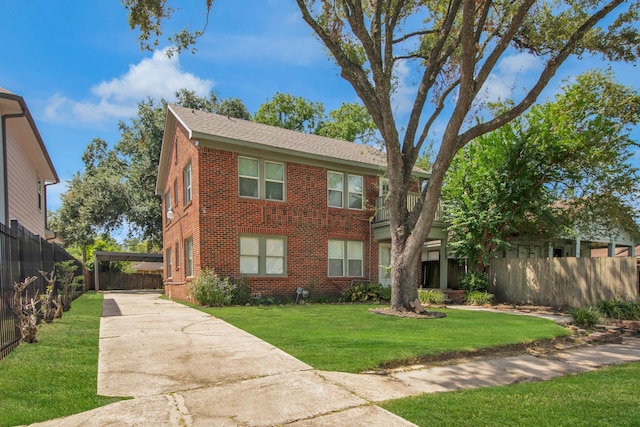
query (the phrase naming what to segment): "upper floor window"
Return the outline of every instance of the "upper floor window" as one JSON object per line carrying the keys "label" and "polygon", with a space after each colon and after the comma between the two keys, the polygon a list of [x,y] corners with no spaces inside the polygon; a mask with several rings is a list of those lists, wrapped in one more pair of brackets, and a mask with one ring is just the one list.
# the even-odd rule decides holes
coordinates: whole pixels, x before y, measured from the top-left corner
{"label": "upper floor window", "polygon": [[184,202],[185,206],[192,201],[192,168],[191,163],[184,168],[183,173],[183,180]]}
{"label": "upper floor window", "polygon": [[239,195],[242,197],[259,198],[284,201],[284,193],[285,171],[284,164],[280,163],[242,157],[239,157],[239,167],[238,171],[239,177]]}
{"label": "upper floor window", "polygon": [[350,209],[363,209],[364,191],[364,177],[357,175],[352,175],[329,171],[328,174],[328,206],[341,208],[346,206]]}
{"label": "upper floor window", "polygon": [[172,209],[171,194],[169,191],[166,193],[165,194],[165,217],[167,218],[167,222],[171,221],[170,220],[169,216],[169,211],[173,210]]}
{"label": "upper floor window", "polygon": [[42,191],[43,189],[42,180],[38,174],[37,179],[37,199],[38,209],[42,211],[43,199]]}
{"label": "upper floor window", "polygon": [[263,236],[245,235],[240,237],[240,273],[252,275],[285,275],[285,265],[286,241],[284,237],[274,236]]}

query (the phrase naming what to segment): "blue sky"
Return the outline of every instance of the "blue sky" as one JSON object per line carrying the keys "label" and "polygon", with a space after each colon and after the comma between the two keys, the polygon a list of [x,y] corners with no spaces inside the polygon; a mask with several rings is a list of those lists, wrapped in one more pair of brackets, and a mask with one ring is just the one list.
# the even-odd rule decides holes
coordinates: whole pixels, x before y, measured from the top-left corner
{"label": "blue sky", "polygon": [[[358,98],[349,84],[344,81],[302,19],[294,0],[216,0],[205,36],[198,41],[196,54],[184,53],[169,59],[160,50],[168,46],[161,43],[157,52],[140,51],[137,33],[129,29],[126,11],[118,0],[103,1],[69,0],[62,1],[30,0],[26,1],[5,1],[0,8],[0,38],[3,42],[0,70],[0,86],[24,97],[35,119],[59,175],[63,183],[49,188],[49,209],[56,209],[59,203],[58,196],[64,189],[64,181],[82,168],[81,153],[93,138],[102,138],[112,145],[119,140],[118,122],[135,117],[138,102],[149,97],[171,101],[176,90],[185,87],[203,96],[213,90],[223,98],[231,96],[241,98],[251,113],[277,91],[324,103],[327,112],[336,108],[343,102],[356,102]],[[487,91],[494,96],[508,94],[529,71],[534,71],[540,66],[533,58],[517,55],[507,58],[499,65]],[[185,10],[178,10],[165,33],[188,24],[195,29],[204,23],[203,0],[178,2]],[[590,68],[604,66],[600,59],[586,59],[581,61],[573,60],[564,67],[544,93],[540,100],[553,96],[564,80]],[[405,108],[411,92],[411,70],[400,67],[400,87],[395,100],[399,113]],[[638,69],[629,65],[615,67],[619,82],[638,88]],[[640,156],[636,155],[634,162],[640,166]]]}

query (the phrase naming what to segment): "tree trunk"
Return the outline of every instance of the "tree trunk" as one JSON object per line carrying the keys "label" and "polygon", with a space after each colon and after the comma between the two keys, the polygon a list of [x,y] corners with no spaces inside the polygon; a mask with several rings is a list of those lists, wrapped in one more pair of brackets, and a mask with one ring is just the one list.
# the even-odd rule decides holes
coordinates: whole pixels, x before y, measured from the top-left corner
{"label": "tree trunk", "polygon": [[419,252],[414,251],[408,254],[403,249],[402,242],[392,242],[391,255],[391,264],[393,267],[391,271],[392,286],[391,305],[391,309],[395,311],[414,311],[410,304],[418,298],[418,266],[417,264]]}

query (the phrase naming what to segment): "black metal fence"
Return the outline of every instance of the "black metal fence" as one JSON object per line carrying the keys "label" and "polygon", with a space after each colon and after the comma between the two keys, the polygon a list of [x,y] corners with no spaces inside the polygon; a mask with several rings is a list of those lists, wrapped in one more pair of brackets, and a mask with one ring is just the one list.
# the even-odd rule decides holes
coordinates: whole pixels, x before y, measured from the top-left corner
{"label": "black metal fence", "polygon": [[14,292],[13,287],[14,282],[19,282],[28,277],[34,276],[38,278],[24,291],[23,298],[30,298],[45,291],[47,284],[39,271],[49,272],[53,271],[56,263],[74,259],[78,266],[76,274],[80,276],[84,274],[84,269],[82,264],[70,255],[61,247],[46,241],[41,237],[32,233],[19,224],[18,221],[12,220],[10,228],[0,222],[0,360],[18,345],[20,338],[20,334],[17,324],[17,317],[12,309]]}

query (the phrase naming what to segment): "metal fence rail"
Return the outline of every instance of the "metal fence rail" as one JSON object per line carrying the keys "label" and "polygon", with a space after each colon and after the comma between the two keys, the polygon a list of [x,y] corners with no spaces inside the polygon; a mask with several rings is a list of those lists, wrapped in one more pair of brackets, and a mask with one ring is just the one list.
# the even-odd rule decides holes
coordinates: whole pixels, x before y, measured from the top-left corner
{"label": "metal fence rail", "polygon": [[52,272],[56,263],[73,259],[79,267],[76,272],[77,275],[83,275],[84,269],[81,263],[71,256],[62,248],[45,240],[41,237],[32,233],[13,220],[10,227],[0,223],[0,360],[18,345],[20,338],[17,322],[17,317],[13,311],[13,284],[31,276],[39,277],[23,293],[22,298],[30,298],[46,290],[46,283],[39,271]]}

